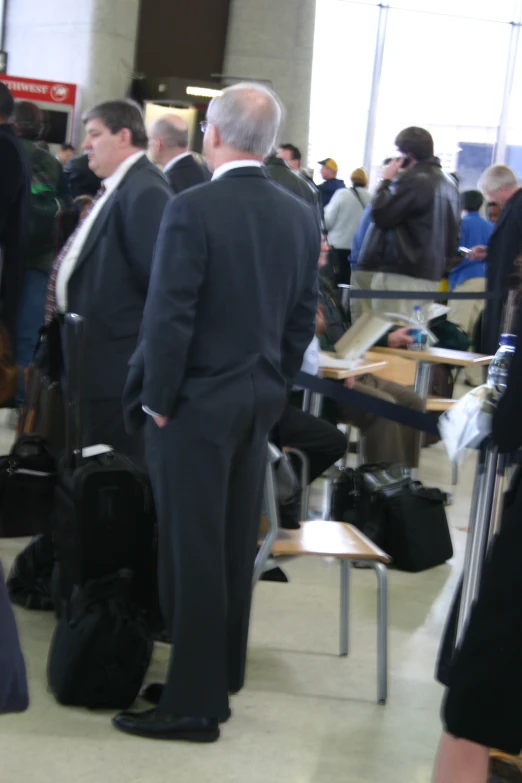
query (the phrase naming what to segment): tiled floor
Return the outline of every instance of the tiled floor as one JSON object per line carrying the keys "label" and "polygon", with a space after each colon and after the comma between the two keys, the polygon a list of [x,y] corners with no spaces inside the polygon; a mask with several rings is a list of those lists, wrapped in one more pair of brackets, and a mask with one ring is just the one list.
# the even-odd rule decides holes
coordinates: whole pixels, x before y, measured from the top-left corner
{"label": "tiled floor", "polygon": [[[338,566],[322,559],[304,559],[285,564],[290,584],[261,583],[256,589],[250,646],[248,681],[245,691],[232,701],[233,717],[223,728],[220,742],[207,746],[136,740],[118,733],[110,727],[110,714],[59,707],[47,690],[45,672],[48,645],[54,622],[50,614],[16,611],[29,670],[32,704],[22,716],[1,718],[0,749],[0,783],[164,783],[169,780],[178,783],[264,783],[275,780],[303,783],[428,783],[440,727],[439,710],[442,691],[433,678],[437,649],[448,607],[461,567],[466,534],[458,529],[467,526],[474,460],[463,468],[454,504],[449,510],[456,555],[448,565],[417,575],[390,571],[390,697],[386,707],[376,705],[375,580],[372,571],[353,572],[352,619],[352,651],[349,659],[338,658]],[[438,446],[423,452],[421,476],[426,483],[449,489],[450,471],[444,451]],[[169,649],[161,645],[156,651],[150,679],[160,678],[165,670]],[[0,543],[0,552],[6,568],[24,542],[11,540]],[[5,454],[10,435],[0,430],[0,444]],[[321,502],[316,492],[313,503]]]}

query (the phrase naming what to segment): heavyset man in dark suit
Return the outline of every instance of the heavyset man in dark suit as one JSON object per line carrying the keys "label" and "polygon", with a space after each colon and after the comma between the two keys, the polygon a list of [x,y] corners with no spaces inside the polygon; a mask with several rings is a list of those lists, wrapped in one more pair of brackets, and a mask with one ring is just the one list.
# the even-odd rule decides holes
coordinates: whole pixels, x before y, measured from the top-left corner
{"label": "heavyset man in dark suit", "polygon": [[317,260],[320,249],[319,224],[312,208],[270,180],[261,163],[274,144],[283,110],[276,96],[262,85],[238,84],[227,89],[210,103],[204,141],[205,155],[214,174],[212,182],[180,194],[169,203],[161,226],[139,347],[132,361],[124,402],[130,428],[146,426],[147,458],[156,501],[159,530],[159,586],[164,617],[173,642],[170,671],[157,708],[143,713],[122,713],[113,720],[118,729],[140,736],[210,742],[219,738],[218,721],[230,717],[228,693],[240,691],[244,682],[253,572],[266,462],[267,434],[283,411],[287,394],[313,335],[317,300]]}
{"label": "heavyset man in dark suit", "polygon": [[55,261],[49,284],[47,307],[48,321],[54,312],[74,312],[84,317],[86,322],[85,346],[82,367],[82,390],[85,445],[105,443],[134,459],[139,465],[143,460],[143,440],[140,433],[129,437],[124,428],[121,398],[128,370],[128,362],[136,346],[148,289],[154,247],[164,209],[172,194],[163,176],[144,154],[148,141],[140,108],[131,102],[116,100],[95,106],[84,115],[86,138],[83,146],[89,157],[89,166],[104,182],[92,209]]}
{"label": "heavyset man in dark suit", "polygon": [[0,81],[0,256],[3,260],[0,288],[0,320],[7,329],[12,347],[16,345],[16,329],[21,298],[24,282],[27,240],[29,231],[29,216],[31,185],[31,173],[28,157],[16,135],[13,126],[10,121],[14,113],[15,103],[12,95],[5,84]]}
{"label": "heavyset man in dark suit", "polygon": [[189,131],[187,122],[181,116],[170,114],[159,119],[153,124],[150,134],[150,154],[153,162],[162,166],[165,174],[174,193],[179,193],[189,188],[210,181],[210,173],[206,165],[195,158],[188,148],[189,142]]}

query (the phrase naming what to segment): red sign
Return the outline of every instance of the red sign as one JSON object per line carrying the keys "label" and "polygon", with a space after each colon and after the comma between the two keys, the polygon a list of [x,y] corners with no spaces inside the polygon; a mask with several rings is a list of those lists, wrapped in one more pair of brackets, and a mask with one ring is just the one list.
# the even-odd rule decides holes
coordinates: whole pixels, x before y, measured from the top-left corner
{"label": "red sign", "polygon": [[74,107],[76,99],[76,85],[63,82],[52,82],[0,74],[0,81],[6,84],[15,99],[42,102],[46,102],[52,104],[60,104]]}

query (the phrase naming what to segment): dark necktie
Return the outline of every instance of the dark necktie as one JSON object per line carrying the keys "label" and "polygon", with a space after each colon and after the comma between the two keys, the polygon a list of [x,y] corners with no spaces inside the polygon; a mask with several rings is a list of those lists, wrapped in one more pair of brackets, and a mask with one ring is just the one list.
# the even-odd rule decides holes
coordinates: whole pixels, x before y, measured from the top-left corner
{"label": "dark necktie", "polygon": [[62,263],[72,246],[80,229],[97,202],[104,194],[107,188],[102,184],[96,194],[89,211],[84,214],[80,220],[76,228],[70,236],[61,250],[55,258],[48,283],[47,294],[45,308],[45,322],[47,326],[53,319],[57,308],[56,293],[56,286],[58,273]]}

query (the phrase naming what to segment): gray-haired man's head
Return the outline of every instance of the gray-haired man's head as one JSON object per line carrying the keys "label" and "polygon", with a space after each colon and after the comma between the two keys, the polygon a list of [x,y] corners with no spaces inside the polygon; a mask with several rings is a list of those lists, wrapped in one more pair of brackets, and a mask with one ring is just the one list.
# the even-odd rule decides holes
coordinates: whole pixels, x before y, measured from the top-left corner
{"label": "gray-haired man's head", "polygon": [[488,201],[494,201],[502,208],[516,191],[519,189],[518,181],[515,173],[509,167],[502,164],[494,164],[484,171],[479,181],[479,188],[485,195]]}
{"label": "gray-haired man's head", "polygon": [[284,107],[275,93],[264,85],[244,82],[225,89],[221,95],[213,99],[209,106],[207,117],[207,128],[204,141],[204,150],[210,167],[214,169],[223,163],[234,160],[249,159],[263,160],[276,145],[284,114]]}
{"label": "gray-haired man's head", "polygon": [[175,114],[168,114],[155,121],[150,130],[150,139],[149,148],[151,157],[154,162],[164,166],[172,159],[188,151],[189,141],[189,130],[187,122],[180,116]]}

